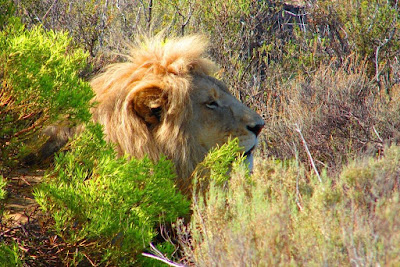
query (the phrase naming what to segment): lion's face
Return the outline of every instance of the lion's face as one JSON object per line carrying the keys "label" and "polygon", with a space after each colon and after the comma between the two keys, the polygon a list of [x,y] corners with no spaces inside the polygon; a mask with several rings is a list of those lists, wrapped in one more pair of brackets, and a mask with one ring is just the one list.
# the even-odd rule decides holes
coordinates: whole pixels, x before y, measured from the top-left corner
{"label": "lion's face", "polygon": [[240,102],[231,94],[223,83],[209,76],[198,76],[194,77],[192,86],[193,86],[191,98],[193,114],[189,126],[192,130],[192,137],[195,141],[205,152],[218,145],[224,144],[230,138],[239,138],[239,144],[243,149],[250,163],[252,163],[252,152],[257,144],[257,137],[265,123],[259,115]]}

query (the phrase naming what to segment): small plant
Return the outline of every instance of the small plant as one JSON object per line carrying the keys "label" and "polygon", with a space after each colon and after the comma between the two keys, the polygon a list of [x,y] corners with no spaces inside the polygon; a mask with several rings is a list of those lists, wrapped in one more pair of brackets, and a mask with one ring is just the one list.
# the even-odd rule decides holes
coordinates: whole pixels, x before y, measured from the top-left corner
{"label": "small plant", "polygon": [[0,175],[0,201],[4,200],[6,196],[7,192],[4,189],[7,184],[6,180],[4,179],[2,175]]}
{"label": "small plant", "polygon": [[241,149],[239,146],[239,141],[237,138],[230,140],[226,143],[211,150],[204,159],[197,167],[194,175],[197,180],[197,184],[194,185],[199,185],[204,182],[206,185],[210,180],[215,183],[221,185],[229,180],[230,176],[229,173],[233,166],[242,165],[244,164],[245,157],[242,156]]}
{"label": "small plant", "polygon": [[5,188],[7,184],[7,183],[3,176],[1,174],[0,177],[0,220],[2,219],[4,211],[4,201],[7,195],[7,190],[6,192]]}
{"label": "small plant", "polygon": [[155,164],[146,158],[141,160],[122,158],[117,158],[113,148],[103,140],[101,127],[97,125],[88,125],[84,133],[72,143],[70,152],[59,154],[56,158],[55,169],[47,175],[47,182],[43,183],[35,193],[35,198],[44,210],[54,218],[56,232],[74,248],[73,257],[69,258],[68,262],[76,264],[85,257],[93,262],[112,262],[116,264],[127,264],[132,263],[136,260],[137,256],[153,239],[157,234],[155,230],[156,224],[174,222],[178,217],[187,216],[189,211],[189,202],[178,192],[174,185],[175,174],[172,167],[172,163],[163,158]]}
{"label": "small plant", "polygon": [[0,243],[0,266],[5,266],[3,267],[10,266],[23,266],[22,262],[19,256],[20,255],[18,245],[15,243],[10,244],[12,245],[8,245],[4,243]]}

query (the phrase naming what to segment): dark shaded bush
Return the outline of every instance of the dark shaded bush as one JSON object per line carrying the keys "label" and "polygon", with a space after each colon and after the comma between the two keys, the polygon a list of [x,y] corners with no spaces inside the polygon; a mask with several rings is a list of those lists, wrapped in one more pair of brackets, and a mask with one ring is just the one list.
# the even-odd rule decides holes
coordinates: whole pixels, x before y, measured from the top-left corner
{"label": "dark shaded bush", "polygon": [[361,60],[366,60],[368,77],[375,80],[381,88],[387,90],[391,88],[398,78],[394,77],[393,68],[397,61],[396,56],[399,52],[400,46],[399,17],[400,19],[398,4],[394,1],[384,1],[380,0],[366,1],[361,1],[337,1],[333,4],[332,1],[323,1],[310,7],[309,24],[309,31],[318,34],[320,39],[324,40],[325,45],[321,47],[330,57],[334,57],[339,62],[344,62],[351,53],[356,53]]}
{"label": "dark shaded bush", "polygon": [[4,30],[3,29],[6,25],[7,24],[9,19],[14,15],[14,13],[16,10],[14,3],[12,0],[0,0],[0,30]]}

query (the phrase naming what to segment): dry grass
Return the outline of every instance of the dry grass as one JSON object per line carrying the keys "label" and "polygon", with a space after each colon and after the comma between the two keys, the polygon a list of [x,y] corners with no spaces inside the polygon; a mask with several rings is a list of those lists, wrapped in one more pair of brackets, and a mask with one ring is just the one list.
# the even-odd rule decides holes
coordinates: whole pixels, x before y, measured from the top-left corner
{"label": "dry grass", "polygon": [[184,258],[185,263],[192,266],[319,266],[323,265],[334,266],[396,265],[400,263],[399,253],[400,221],[396,215],[399,211],[399,176],[398,163],[400,159],[400,147],[395,146],[385,149],[385,156],[379,159],[370,158],[357,161],[348,165],[337,178],[323,173],[321,184],[313,174],[307,172],[299,163],[294,161],[282,162],[275,160],[259,160],[251,181],[240,168],[235,170],[228,185],[223,188],[212,183],[205,197],[194,196],[192,221],[188,228],[179,226],[181,243],[185,253]]}
{"label": "dry grass", "polygon": [[266,154],[280,158],[292,158],[297,156],[304,162],[308,161],[300,137],[295,130],[295,124],[299,125],[312,154],[319,168],[329,168],[333,170],[340,170],[342,164],[357,155],[367,152],[378,153],[382,150],[384,143],[397,142],[399,134],[398,127],[400,121],[398,100],[400,89],[398,85],[392,87],[389,93],[380,91],[376,84],[367,77],[365,65],[354,56],[350,56],[344,64],[338,68],[331,65],[323,65],[311,75],[299,75],[296,79],[284,84],[275,84],[274,89],[274,94],[270,96],[267,103],[268,117],[265,131],[266,139]]}

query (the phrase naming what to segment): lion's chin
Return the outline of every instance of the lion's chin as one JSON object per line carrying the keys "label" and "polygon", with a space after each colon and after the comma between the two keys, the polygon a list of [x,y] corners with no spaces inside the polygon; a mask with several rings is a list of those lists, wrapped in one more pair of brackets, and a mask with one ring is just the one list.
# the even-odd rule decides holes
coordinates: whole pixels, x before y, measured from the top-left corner
{"label": "lion's chin", "polygon": [[252,172],[253,168],[253,162],[254,160],[253,153],[252,153],[256,146],[255,144],[254,146],[245,153],[244,154],[246,157],[246,161],[245,159],[246,164],[248,167],[250,173]]}
{"label": "lion's chin", "polygon": [[246,164],[248,167],[250,174],[253,170],[253,160],[254,162],[253,154],[250,152],[249,154],[245,153],[247,154],[246,157],[246,161],[245,159]]}

